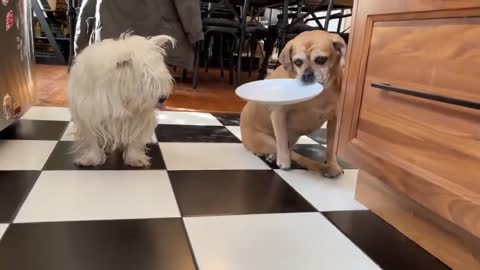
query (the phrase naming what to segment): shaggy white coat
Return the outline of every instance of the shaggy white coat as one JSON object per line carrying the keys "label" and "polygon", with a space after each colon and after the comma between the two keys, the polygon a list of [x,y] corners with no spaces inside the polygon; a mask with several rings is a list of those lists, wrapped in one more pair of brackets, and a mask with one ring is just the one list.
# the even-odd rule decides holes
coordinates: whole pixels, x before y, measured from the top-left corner
{"label": "shaggy white coat", "polygon": [[82,51],[78,56],[71,70],[68,83],[68,101],[73,120],[76,126],[74,151],[76,164],[84,166],[95,166],[105,163],[107,155],[115,150],[123,151],[124,162],[128,165],[135,167],[149,166],[149,158],[145,153],[145,145],[150,142],[156,126],[155,108],[160,98],[167,98],[171,91],[173,80],[164,61],[165,51],[164,47],[167,42],[174,43],[174,39],[164,35],[147,38],[126,34],[116,40],[110,39],[93,44]]}

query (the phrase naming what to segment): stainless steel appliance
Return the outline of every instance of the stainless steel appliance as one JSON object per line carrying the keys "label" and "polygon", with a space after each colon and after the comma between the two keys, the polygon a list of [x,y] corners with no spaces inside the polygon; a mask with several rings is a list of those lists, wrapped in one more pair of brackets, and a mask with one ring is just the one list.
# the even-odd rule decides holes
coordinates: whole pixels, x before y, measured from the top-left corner
{"label": "stainless steel appliance", "polygon": [[0,131],[9,125],[24,114],[31,105],[32,100],[33,82],[31,68],[33,54],[32,31],[31,1],[37,0],[0,0]]}

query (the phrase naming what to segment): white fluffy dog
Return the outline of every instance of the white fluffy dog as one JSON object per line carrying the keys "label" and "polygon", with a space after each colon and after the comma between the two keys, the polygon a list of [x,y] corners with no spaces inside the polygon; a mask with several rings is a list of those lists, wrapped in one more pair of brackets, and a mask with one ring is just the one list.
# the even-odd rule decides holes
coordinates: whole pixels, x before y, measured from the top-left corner
{"label": "white fluffy dog", "polygon": [[164,35],[147,38],[126,34],[115,40],[109,39],[91,45],[79,54],[71,70],[68,85],[68,97],[69,105],[76,128],[75,133],[75,163],[84,166],[94,166],[102,164],[106,161],[107,154],[115,150],[123,150],[123,159],[126,164],[133,167],[140,167],[149,166],[149,158],[145,153],[145,145],[151,141],[156,125],[155,108],[159,101],[167,98],[171,91],[173,83],[173,79],[164,61],[165,51],[164,45],[168,42],[174,43],[174,39]]}

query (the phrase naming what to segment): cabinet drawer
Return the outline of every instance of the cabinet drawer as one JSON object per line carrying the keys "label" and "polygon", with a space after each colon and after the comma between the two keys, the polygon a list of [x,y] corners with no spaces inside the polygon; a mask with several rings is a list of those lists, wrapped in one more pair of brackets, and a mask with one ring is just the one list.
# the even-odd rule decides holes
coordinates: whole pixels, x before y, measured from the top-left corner
{"label": "cabinet drawer", "polygon": [[380,151],[441,177],[455,185],[461,186],[480,195],[480,110],[465,108],[460,106],[383,90],[369,84],[364,89],[364,93],[357,132],[357,138],[365,142],[376,151]]}
{"label": "cabinet drawer", "polygon": [[373,24],[369,51],[368,55],[366,79],[372,81],[388,83],[410,89],[427,92],[458,99],[472,101],[480,103],[480,90],[479,86],[480,72],[480,48],[479,44],[480,32],[480,17],[467,17],[461,18],[425,19],[402,21],[378,21]]}
{"label": "cabinet drawer", "polygon": [[480,46],[476,45],[480,36],[480,18],[476,17],[465,18],[425,19],[406,21],[375,22],[372,30],[356,137],[378,152],[415,167],[425,175],[434,175],[445,181],[441,185],[445,188],[450,187],[464,191],[480,204]]}

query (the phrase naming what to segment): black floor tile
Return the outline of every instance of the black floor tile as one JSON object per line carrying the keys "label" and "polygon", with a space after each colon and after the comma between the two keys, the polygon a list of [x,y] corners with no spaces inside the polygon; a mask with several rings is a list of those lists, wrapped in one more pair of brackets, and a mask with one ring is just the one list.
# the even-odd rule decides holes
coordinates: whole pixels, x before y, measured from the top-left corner
{"label": "black floor tile", "polygon": [[151,159],[151,166],[147,168],[133,168],[124,164],[121,152],[115,152],[109,156],[105,164],[95,167],[80,167],[74,164],[73,161],[74,157],[72,153],[72,146],[73,142],[62,141],[58,142],[51,154],[44,167],[43,170],[80,170],[84,169],[87,170],[123,170],[146,169],[165,169],[165,164],[159,148],[158,144],[151,144],[147,145],[147,154]]}
{"label": "black floor tile", "polygon": [[140,270],[194,270],[195,266],[181,219],[154,219],[150,220],[126,220],[67,222],[14,224],[9,227],[0,244],[0,269],[31,270]]}
{"label": "black floor tile", "polygon": [[327,129],[322,128],[308,135],[310,138],[318,143],[322,144],[326,144],[327,142]]}
{"label": "black floor tile", "polygon": [[16,140],[59,140],[61,137],[69,122],[59,121],[48,121],[26,120],[18,120],[13,124],[0,132],[0,139]]}
{"label": "black floor tile", "polygon": [[341,211],[339,212],[325,212],[324,215],[357,246],[364,252],[383,269],[388,270],[417,270],[422,270],[451,269],[440,261],[390,225],[370,211]]}
{"label": "black floor tile", "polygon": [[243,171],[172,171],[168,172],[176,198],[183,216],[233,215],[238,214],[250,214],[296,212],[304,212],[317,211],[309,203],[273,171],[266,170],[266,171],[247,170]]}
{"label": "black floor tile", "polygon": [[200,126],[178,125],[157,125],[155,132],[158,142],[201,142],[224,143],[238,143],[240,142],[229,130],[224,127],[220,126]]}
{"label": "black floor tile", "polygon": [[37,179],[40,173],[39,171],[0,171],[0,223],[8,223],[12,222],[17,212],[25,199],[28,195],[30,191]]}
{"label": "black floor tile", "polygon": [[240,124],[240,115],[238,114],[213,114],[223,125],[228,126],[239,126]]}

